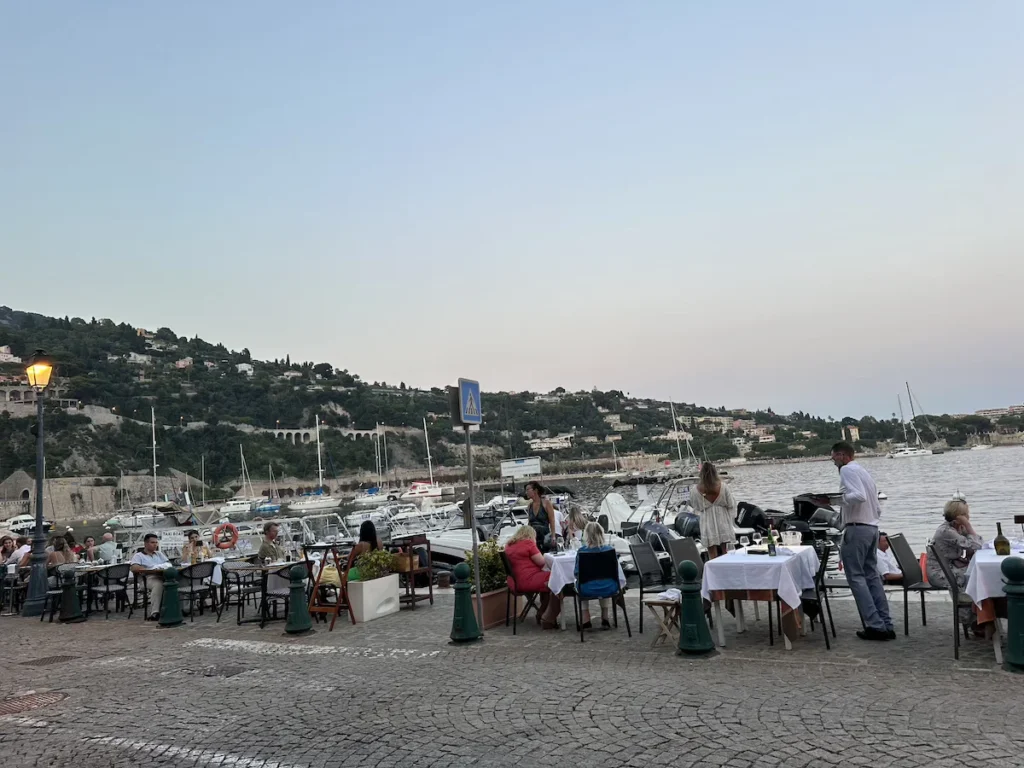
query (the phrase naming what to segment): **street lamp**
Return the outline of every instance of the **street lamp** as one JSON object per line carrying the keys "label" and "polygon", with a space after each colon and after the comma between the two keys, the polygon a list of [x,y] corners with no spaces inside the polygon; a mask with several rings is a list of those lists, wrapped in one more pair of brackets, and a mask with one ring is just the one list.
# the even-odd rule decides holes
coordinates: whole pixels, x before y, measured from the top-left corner
{"label": "street lamp", "polygon": [[37,413],[36,488],[36,517],[31,552],[31,569],[26,600],[22,609],[22,615],[28,617],[42,615],[47,589],[45,538],[43,518],[44,431],[43,424],[43,411],[44,391],[48,384],[52,373],[52,364],[42,350],[37,350],[30,358],[26,371],[29,383],[36,391]]}

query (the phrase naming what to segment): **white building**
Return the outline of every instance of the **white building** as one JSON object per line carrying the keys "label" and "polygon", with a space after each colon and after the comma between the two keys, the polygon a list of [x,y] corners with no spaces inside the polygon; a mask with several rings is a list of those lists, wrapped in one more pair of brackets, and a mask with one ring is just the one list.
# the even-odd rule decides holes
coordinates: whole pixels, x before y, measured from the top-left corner
{"label": "white building", "polygon": [[774,434],[763,434],[758,437],[758,443],[775,443],[776,441]]}
{"label": "white building", "polygon": [[774,425],[759,425],[761,426],[756,426],[742,430],[747,437],[758,438],[774,433]]}
{"label": "white building", "polygon": [[22,359],[18,356],[13,355],[12,352],[11,347],[7,345],[0,346],[0,363],[21,363]]}
{"label": "white building", "polygon": [[633,424],[622,422],[620,414],[611,414],[604,416],[604,420],[614,431],[621,432],[632,431],[636,427]]}
{"label": "white building", "polygon": [[1016,415],[1024,414],[1024,405],[1014,405],[1002,408],[977,410],[974,415],[987,417],[990,421],[995,421],[1002,417]]}
{"label": "white building", "polygon": [[286,379],[296,379],[300,378],[304,375],[299,371],[289,370],[282,374],[281,378]]}
{"label": "white building", "polygon": [[531,451],[551,451],[569,449],[572,447],[573,435],[569,434],[561,434],[554,437],[539,438],[527,441]]}
{"label": "white building", "polygon": [[236,365],[236,372],[243,374],[247,376],[252,376],[254,372],[253,366],[249,363],[240,363]]}
{"label": "white building", "polygon": [[734,437],[731,441],[738,451],[741,456],[745,455],[751,451],[751,446],[748,440],[744,437]]}
{"label": "white building", "polygon": [[697,416],[691,418],[691,426],[698,427],[704,431],[724,433],[731,431],[734,419],[730,416]]}
{"label": "white building", "polygon": [[142,354],[134,352],[129,352],[127,359],[128,364],[141,365],[149,365],[152,361],[151,355]]}

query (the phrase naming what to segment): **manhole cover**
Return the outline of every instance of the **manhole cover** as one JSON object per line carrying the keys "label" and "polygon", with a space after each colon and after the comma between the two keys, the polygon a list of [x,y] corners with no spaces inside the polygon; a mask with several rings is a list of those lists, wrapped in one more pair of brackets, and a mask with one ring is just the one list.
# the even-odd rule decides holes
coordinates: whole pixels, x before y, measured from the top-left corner
{"label": "manhole cover", "polygon": [[51,656],[23,662],[20,662],[21,665],[32,666],[43,666],[65,662],[77,659],[79,657],[71,655],[59,655],[57,656]]}
{"label": "manhole cover", "polygon": [[52,692],[48,693],[32,694],[15,697],[0,701],[0,716],[21,713],[54,704],[66,698],[68,694]]}

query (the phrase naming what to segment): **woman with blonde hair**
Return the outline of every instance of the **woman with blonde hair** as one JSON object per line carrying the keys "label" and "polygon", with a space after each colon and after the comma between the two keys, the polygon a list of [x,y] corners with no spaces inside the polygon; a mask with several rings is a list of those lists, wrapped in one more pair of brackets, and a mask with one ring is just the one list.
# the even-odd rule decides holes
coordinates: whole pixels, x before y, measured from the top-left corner
{"label": "woman with blonde hair", "polygon": [[566,542],[573,540],[577,541],[577,547],[582,544],[584,531],[589,522],[578,505],[572,504],[569,510],[566,520],[564,535]]}
{"label": "woman with blonde hair", "polygon": [[545,560],[537,546],[537,530],[528,524],[518,528],[506,542],[504,551],[512,571],[512,575],[518,592],[538,593],[541,597],[541,603],[537,615],[538,622],[546,629],[552,629],[557,626],[556,621],[561,605],[559,596],[551,595],[548,585],[550,572],[545,570]]}
{"label": "woman with blonde hair", "polygon": [[727,485],[723,483],[716,469],[712,463],[706,461],[701,465],[698,483],[690,498],[690,506],[699,517],[701,542],[707,550],[710,559],[725,553],[727,544],[732,544],[735,540],[733,525],[737,510],[737,505]]}
{"label": "woman with blonde hair", "polygon": [[[611,626],[609,619],[609,611],[611,607],[612,595],[619,594],[620,588],[617,580],[609,579],[601,579],[586,582],[584,586],[580,588],[581,610],[581,629],[592,629],[589,605],[590,599],[597,598],[600,604],[602,629],[609,630]],[[605,542],[605,533],[601,525],[595,522],[588,522],[585,527],[583,533],[583,546],[578,550],[575,568],[575,574],[578,580],[579,572],[579,553],[601,552],[615,549]]]}
{"label": "woman with blonde hair", "polygon": [[[970,522],[970,510],[965,500],[954,498],[945,504],[943,512],[944,519],[937,529],[932,540],[932,546],[937,554],[945,561],[961,590],[966,586],[966,572],[971,559],[975,552],[983,548],[983,541]],[[942,588],[948,587],[948,582],[942,568],[935,558],[931,556],[927,563],[927,578],[930,585]],[[973,627],[977,633],[976,617],[971,605],[958,606],[961,622],[967,627]]]}

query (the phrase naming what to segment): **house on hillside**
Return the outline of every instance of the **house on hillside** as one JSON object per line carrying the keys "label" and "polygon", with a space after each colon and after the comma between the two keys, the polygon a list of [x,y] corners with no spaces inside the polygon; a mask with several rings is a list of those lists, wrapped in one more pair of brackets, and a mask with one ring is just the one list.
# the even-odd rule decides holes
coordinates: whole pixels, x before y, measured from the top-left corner
{"label": "house on hillside", "polygon": [[21,363],[22,359],[18,356],[13,355],[11,347],[7,345],[0,346],[0,363]]}
{"label": "house on hillside", "polygon": [[303,377],[303,373],[299,371],[290,370],[283,373],[279,378],[287,380],[291,380],[298,379]]}
{"label": "house on hillside", "polygon": [[254,369],[251,363],[239,363],[235,365],[236,369],[236,372],[251,377],[254,373]]}
{"label": "house on hillside", "polygon": [[127,363],[135,365],[148,365],[152,363],[152,357],[149,355],[133,352],[129,352],[127,359]]}
{"label": "house on hillside", "polygon": [[175,368],[180,370],[189,369],[193,367],[193,357],[186,357],[181,359],[180,359],[175,362]]}

